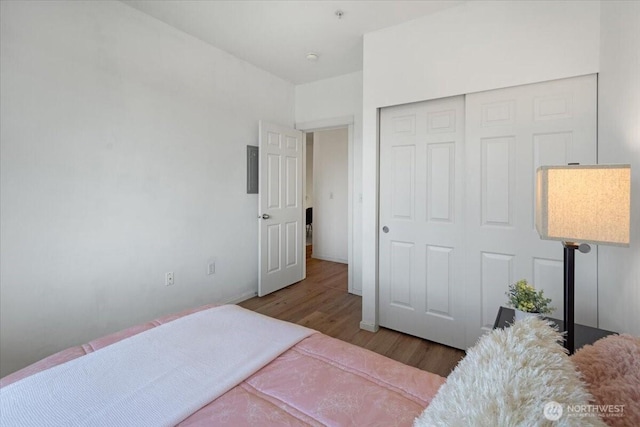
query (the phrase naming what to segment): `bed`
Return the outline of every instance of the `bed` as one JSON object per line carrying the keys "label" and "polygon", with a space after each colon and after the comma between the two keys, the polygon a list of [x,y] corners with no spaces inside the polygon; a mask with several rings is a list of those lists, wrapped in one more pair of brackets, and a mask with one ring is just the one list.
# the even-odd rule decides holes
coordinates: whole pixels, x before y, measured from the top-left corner
{"label": "bed", "polygon": [[[254,313],[236,306],[205,306],[175,315],[164,317],[60,352],[7,376],[0,381],[0,402],[4,406],[0,424],[42,425],[61,423],[83,425],[177,425],[282,426],[305,425],[410,426],[429,403],[445,380],[441,377],[400,363],[362,348],[335,339],[314,331]],[[239,320],[226,321],[233,331],[226,339],[208,335],[203,341],[215,344],[216,349],[230,341],[237,348],[252,344],[244,341],[278,341],[269,335],[282,325],[273,322],[296,326],[301,337],[294,338],[294,343],[276,349],[272,356],[242,374],[237,373],[243,369],[234,368],[232,373],[216,372],[210,374],[194,373],[177,381],[183,385],[168,384],[163,396],[156,396],[155,384],[169,372],[190,370],[192,365],[200,364],[196,357],[189,355],[180,368],[167,367],[149,383],[154,386],[147,390],[120,390],[122,383],[148,380],[128,380],[146,367],[155,354],[166,354],[166,349],[141,355],[142,363],[125,350],[126,358],[114,350],[120,346],[193,317],[232,308],[235,314],[251,316],[248,333],[257,332],[253,337],[243,338],[237,333]],[[65,395],[69,386],[62,383],[67,365],[75,372],[82,371],[81,378],[71,380],[73,385],[86,380],[89,393],[100,384],[98,403],[87,400],[86,408],[81,407],[86,391],[71,397]],[[197,388],[202,377],[213,378],[205,387],[220,387],[219,395],[209,400],[208,391],[183,407],[192,409],[172,411],[169,407]],[[257,348],[222,354],[223,362],[216,365],[231,365],[253,351],[262,358],[263,352]],[[175,333],[178,344],[166,344],[176,348],[186,348],[188,332],[180,331]],[[99,359],[87,368],[87,360],[105,355],[117,360]],[[209,333],[209,327],[196,326],[196,334]],[[46,400],[40,407],[32,407],[29,400]],[[207,325],[220,324],[225,322],[206,318]],[[143,353],[155,345],[147,342],[141,346]],[[154,342],[171,343],[170,339],[156,337]],[[221,386],[229,377],[234,377],[232,383]],[[115,403],[110,400],[113,395],[120,396]]]}

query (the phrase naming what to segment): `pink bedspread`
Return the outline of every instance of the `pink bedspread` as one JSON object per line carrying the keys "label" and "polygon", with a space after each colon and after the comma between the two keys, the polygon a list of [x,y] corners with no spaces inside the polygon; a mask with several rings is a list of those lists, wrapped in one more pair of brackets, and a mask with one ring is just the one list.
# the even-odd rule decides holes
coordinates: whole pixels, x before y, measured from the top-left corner
{"label": "pink bedspread", "polygon": [[[439,376],[397,362],[362,348],[316,333],[298,343],[259,371],[222,396],[200,409],[182,422],[180,426],[218,425],[241,426],[255,425],[266,426],[308,425],[353,426],[409,426],[429,403],[445,379]],[[175,315],[168,316],[109,335],[81,346],[71,348],[55,354],[0,380],[1,387],[38,372],[76,358],[148,329],[211,306],[204,306]]]}

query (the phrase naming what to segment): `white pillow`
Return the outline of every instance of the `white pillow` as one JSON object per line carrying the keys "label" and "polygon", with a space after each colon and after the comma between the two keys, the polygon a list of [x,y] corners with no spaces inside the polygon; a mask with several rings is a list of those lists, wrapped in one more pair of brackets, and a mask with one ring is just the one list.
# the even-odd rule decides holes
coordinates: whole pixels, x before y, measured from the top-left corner
{"label": "white pillow", "polygon": [[[571,361],[560,344],[562,336],[545,321],[537,317],[530,317],[516,322],[509,328],[493,330],[481,338],[449,376],[430,404],[414,423],[414,427],[441,426],[453,427],[461,426],[605,426],[598,416],[581,416],[569,413],[567,405],[587,405],[591,398]],[[564,413],[556,420],[559,415],[558,407]]]}

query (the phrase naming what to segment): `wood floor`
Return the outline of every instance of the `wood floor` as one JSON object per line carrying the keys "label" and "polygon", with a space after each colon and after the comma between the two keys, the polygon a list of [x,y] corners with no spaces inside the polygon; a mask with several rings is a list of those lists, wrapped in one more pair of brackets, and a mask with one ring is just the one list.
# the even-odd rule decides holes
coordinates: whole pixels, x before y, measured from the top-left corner
{"label": "wood floor", "polygon": [[359,329],[362,310],[361,297],[347,293],[347,268],[345,264],[336,263],[309,258],[311,246],[307,246],[307,279],[261,298],[255,297],[238,304],[241,306],[268,316],[296,323],[317,330],[325,334],[373,351],[406,364],[446,377],[464,355],[463,351],[455,349],[381,327],[376,334]]}

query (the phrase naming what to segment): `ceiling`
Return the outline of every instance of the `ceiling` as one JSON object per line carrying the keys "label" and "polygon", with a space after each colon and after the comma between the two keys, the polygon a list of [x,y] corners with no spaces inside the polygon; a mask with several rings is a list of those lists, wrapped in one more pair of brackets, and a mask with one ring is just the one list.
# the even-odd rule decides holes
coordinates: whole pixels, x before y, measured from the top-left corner
{"label": "ceiling", "polygon": [[[457,6],[464,1],[314,1],[310,0],[282,1],[263,0],[258,1],[180,0],[121,0],[127,4],[168,24],[295,84],[310,82],[362,70],[363,34]],[[317,53],[320,58],[315,62],[308,61],[305,56],[311,52]],[[336,10],[340,10],[344,13],[339,20]]]}

